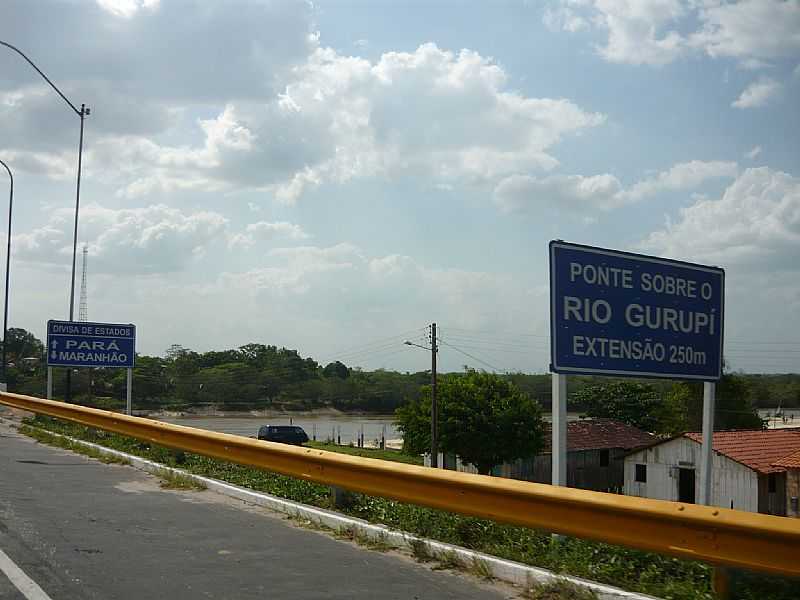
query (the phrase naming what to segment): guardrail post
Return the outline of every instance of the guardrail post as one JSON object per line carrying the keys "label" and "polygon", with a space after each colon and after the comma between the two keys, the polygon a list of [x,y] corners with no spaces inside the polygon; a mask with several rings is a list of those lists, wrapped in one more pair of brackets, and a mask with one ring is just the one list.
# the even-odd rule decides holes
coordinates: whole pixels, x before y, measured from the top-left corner
{"label": "guardrail post", "polygon": [[712,589],[717,600],[729,600],[731,596],[731,583],[730,572],[728,568],[714,565],[712,573]]}
{"label": "guardrail post", "polygon": [[338,508],[342,509],[347,508],[353,504],[353,493],[337,486],[330,486],[330,492],[331,504],[333,508]]}

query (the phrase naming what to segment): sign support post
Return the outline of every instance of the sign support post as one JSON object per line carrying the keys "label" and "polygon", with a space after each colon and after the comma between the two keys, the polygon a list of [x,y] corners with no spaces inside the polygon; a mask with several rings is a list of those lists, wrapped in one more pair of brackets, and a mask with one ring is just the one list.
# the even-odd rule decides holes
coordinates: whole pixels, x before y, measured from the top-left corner
{"label": "sign support post", "polygon": [[131,416],[132,412],[132,379],[133,369],[128,367],[127,372],[127,376],[126,393],[127,397],[126,406],[126,414]]}
{"label": "sign support post", "polygon": [[714,423],[715,399],[715,390],[716,384],[712,382],[704,382],[703,414],[702,421],[702,451],[701,476],[702,486],[700,490],[700,504],[705,505],[712,505],[712,488],[713,439]]}
{"label": "sign support post", "polygon": [[567,376],[554,372],[551,376],[552,384],[552,405],[551,409],[552,419],[552,447],[551,451],[552,465],[552,472],[551,485],[567,486]]}
{"label": "sign support post", "polygon": [[52,400],[53,392],[53,367],[47,366],[47,392],[46,396],[48,400]]}

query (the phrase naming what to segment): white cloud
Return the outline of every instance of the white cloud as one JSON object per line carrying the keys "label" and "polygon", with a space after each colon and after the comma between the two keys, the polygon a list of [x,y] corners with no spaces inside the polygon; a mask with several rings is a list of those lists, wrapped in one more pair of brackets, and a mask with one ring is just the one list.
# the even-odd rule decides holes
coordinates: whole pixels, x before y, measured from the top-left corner
{"label": "white cloud", "polygon": [[14,171],[23,171],[43,174],[53,180],[65,181],[75,178],[77,171],[77,159],[75,153],[57,152],[16,151],[10,150],[3,153],[4,158],[8,163],[13,165]]}
{"label": "white cloud", "polygon": [[99,6],[113,15],[128,18],[134,16],[140,9],[148,9],[152,10],[158,7],[160,0],[96,0]]}
{"label": "white cloud", "polygon": [[686,13],[686,7],[678,0],[562,0],[560,7],[547,9],[544,14],[545,24],[552,28],[559,28],[573,32],[584,29],[590,25],[605,32],[607,36],[606,43],[596,49],[606,61],[636,64],[662,65],[671,61],[685,51],[685,40],[674,28],[674,22]]}
{"label": "white cloud", "polygon": [[310,236],[299,225],[283,221],[274,222],[260,221],[259,222],[248,224],[243,233],[233,234],[229,239],[229,247],[239,246],[246,247],[251,247],[258,241],[273,241],[278,239],[301,240],[308,239]]}
{"label": "white cloud", "polygon": [[337,278],[346,278],[346,273],[364,261],[357,246],[347,243],[341,243],[334,246],[323,248],[311,246],[272,249],[267,255],[267,259],[275,264],[242,272],[225,272],[220,275],[216,283],[205,291],[209,293],[224,289],[235,289],[248,294],[258,296],[268,295],[272,296],[301,295],[306,293],[313,287],[324,288],[335,284]]}
{"label": "white cloud", "polygon": [[637,200],[667,190],[678,190],[691,189],[710,179],[735,177],[739,169],[735,162],[717,161],[702,161],[694,160],[688,162],[676,164],[668,170],[661,172],[654,177],[642,180],[634,185],[624,193],[631,200]]}
{"label": "white cloud", "polygon": [[566,5],[558,6],[550,6],[546,7],[543,15],[543,22],[550,30],[555,31],[563,30],[573,33],[590,28],[589,22],[577,11],[571,5],[579,6],[586,3],[581,0],[570,0]]}
{"label": "white cloud", "polygon": [[544,21],[548,27],[574,32],[590,26],[605,33],[607,42],[597,48],[599,55],[611,62],[657,65],[668,63],[693,50],[703,52],[712,57],[738,58],[744,68],[761,68],[767,65],[766,60],[795,56],[800,50],[800,4],[791,0],[743,0],[736,2],[724,2],[719,0],[562,0],[544,10]]}
{"label": "white cloud", "polygon": [[[374,325],[384,326],[389,318],[396,328],[409,323],[418,323],[420,313],[432,318],[445,317],[447,323],[454,326],[479,328],[489,326],[510,327],[515,319],[529,319],[530,298],[535,292],[527,287],[528,283],[505,274],[427,266],[405,255],[370,256],[354,244],[342,243],[327,247],[312,246],[274,249],[266,255],[267,265],[247,271],[223,273],[213,285],[202,287],[201,295],[231,294],[232,290],[243,303],[252,303],[252,310],[257,311],[259,306],[281,307],[281,314],[288,318],[301,314],[306,321],[315,319],[318,314],[331,312],[336,307],[342,326],[367,331]],[[508,299],[502,307],[498,306],[497,297]]]}
{"label": "white cloud", "polygon": [[732,102],[731,106],[740,109],[760,107],[764,105],[781,90],[782,84],[770,78],[762,78],[757,81],[750,84],[741,94],[738,99]]}
{"label": "white cloud", "polygon": [[625,189],[617,178],[610,174],[590,176],[574,175],[554,175],[542,178],[525,175],[513,175],[502,180],[494,190],[494,202],[505,212],[521,211],[547,203],[578,211],[597,210],[611,210],[643,199],[665,191],[686,190],[694,188],[711,179],[735,177],[739,169],[735,162],[696,160],[678,164],[650,178],[644,179]]}
{"label": "white cloud", "polygon": [[676,224],[668,222],[662,230],[651,233],[642,243],[642,247],[666,256],[702,261],[723,266],[743,266],[769,273],[784,270],[798,270],[797,251],[800,246],[800,180],[788,174],[765,167],[746,169],[725,191],[721,198],[714,200],[703,199],[680,211],[680,218]]}
{"label": "white cloud", "polygon": [[771,64],[760,59],[753,58],[749,58],[739,62],[738,66],[742,69],[755,71],[771,67]]}
{"label": "white cloud", "polygon": [[546,151],[565,136],[603,123],[603,115],[586,112],[569,100],[527,97],[507,88],[506,72],[490,60],[466,49],[455,54],[427,43],[411,53],[387,52],[376,63],[319,48],[302,68],[298,68],[284,92],[267,104],[231,103],[215,118],[200,121],[204,137],[203,146],[167,146],[131,136],[109,140],[102,156],[119,158],[125,179],[124,193],[127,198],[156,189],[194,188],[219,189],[230,188],[268,190],[285,203],[292,203],[308,189],[324,182],[342,182],[361,177],[395,178],[406,175],[431,179],[433,184],[480,184],[517,172],[553,168],[558,162]]}
{"label": "white cloud", "polygon": [[[80,231],[82,239],[88,243],[93,272],[162,273],[183,270],[191,260],[202,256],[207,248],[226,228],[227,220],[217,213],[203,211],[187,214],[177,209],[159,205],[130,209],[110,209],[93,203],[81,208]],[[15,256],[23,261],[49,265],[66,264],[72,255],[72,213],[70,209],[60,209],[51,212],[50,222],[30,232],[14,234]]]}
{"label": "white cloud", "polygon": [[[278,2],[241,2],[233,9],[226,3],[210,3],[199,0],[160,3],[153,0],[103,0],[99,3],[75,2],[31,2],[12,0],[2,3],[3,30],[16,32],[15,43],[32,54],[73,103],[87,102],[93,110],[86,123],[87,149],[93,148],[100,137],[132,134],[151,138],[161,134],[174,134],[185,125],[186,114],[209,114],[228,101],[252,101],[272,96],[282,90],[294,67],[305,62],[318,45],[318,37],[313,34],[313,5],[303,0],[282,0]],[[0,121],[4,122],[3,141],[7,150],[73,150],[77,142],[77,117],[68,115],[68,108],[21,58],[7,52],[0,53]],[[92,31],[90,36],[75,36],[74,31]],[[8,106],[8,99],[17,99],[13,109]]]}
{"label": "white cloud", "polygon": [[749,151],[745,153],[745,156],[752,160],[753,160],[762,153],[762,147],[759,145],[757,145],[754,147]]}
{"label": "white cloud", "polygon": [[767,59],[792,56],[800,52],[800,3],[792,0],[742,0],[738,2],[723,2],[718,0],[700,3],[698,17],[704,26],[692,36],[692,45],[701,48],[712,57],[723,57]]}
{"label": "white cloud", "polygon": [[494,192],[494,202],[505,212],[523,211],[529,208],[546,203],[576,210],[610,210],[622,204],[620,197],[621,186],[616,177],[607,174],[586,177],[579,175],[553,175],[541,179],[526,175],[516,175],[506,178],[499,183]]}

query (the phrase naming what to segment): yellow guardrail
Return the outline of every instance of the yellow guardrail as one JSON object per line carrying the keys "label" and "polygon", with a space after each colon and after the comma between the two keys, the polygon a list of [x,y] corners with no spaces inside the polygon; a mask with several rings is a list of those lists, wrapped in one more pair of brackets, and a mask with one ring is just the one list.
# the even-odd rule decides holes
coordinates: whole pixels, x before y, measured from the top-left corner
{"label": "yellow guardrail", "polygon": [[0,392],[0,403],[15,408],[68,420],[162,445],[350,490],[463,514],[690,559],[702,560],[719,566],[730,566],[796,576],[800,574],[800,520],[720,508],[631,497],[409,465],[263,441],[177,425],[54,401]]}

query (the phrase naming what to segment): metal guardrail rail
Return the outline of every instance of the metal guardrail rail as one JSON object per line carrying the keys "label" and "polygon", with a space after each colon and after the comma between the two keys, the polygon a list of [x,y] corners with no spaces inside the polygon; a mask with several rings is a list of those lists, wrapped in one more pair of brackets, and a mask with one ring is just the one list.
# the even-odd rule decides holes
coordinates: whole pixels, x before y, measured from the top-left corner
{"label": "metal guardrail rail", "polygon": [[367,494],[527,527],[721,565],[796,576],[800,574],[800,520],[727,509],[631,497],[409,465],[263,441],[177,425],[54,401],[0,392],[0,403],[15,408],[59,418],[166,446]]}

